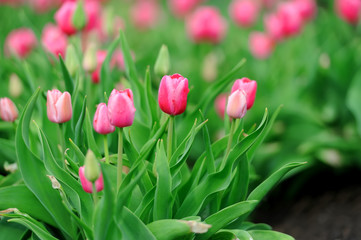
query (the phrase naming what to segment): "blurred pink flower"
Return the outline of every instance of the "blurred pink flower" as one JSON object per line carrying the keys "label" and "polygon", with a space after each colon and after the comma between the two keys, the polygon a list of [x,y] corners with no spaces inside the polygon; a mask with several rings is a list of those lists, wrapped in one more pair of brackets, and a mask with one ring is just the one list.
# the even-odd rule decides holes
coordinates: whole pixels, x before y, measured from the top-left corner
{"label": "blurred pink flower", "polygon": [[97,50],[97,66],[96,70],[92,73],[92,82],[96,84],[100,82],[100,73],[103,62],[104,62],[107,55],[107,51],[103,50],[99,50],[98,52]]}
{"label": "blurred pink flower", "polygon": [[219,94],[215,100],[215,108],[216,112],[220,118],[224,119],[224,117],[227,101],[228,95],[226,94]]}
{"label": "blurred pink flower", "polygon": [[257,2],[253,0],[234,0],[231,4],[229,10],[232,19],[238,26],[245,27],[249,27],[253,25],[257,20],[258,15],[259,11],[259,7]]}
{"label": "blurred pink flower", "polygon": [[170,0],[168,1],[170,9],[175,16],[178,17],[183,17],[190,13],[202,0]]}
{"label": "blurred pink flower", "polygon": [[316,0],[293,0],[292,4],[294,4],[296,9],[297,9],[303,21],[308,21],[313,18],[316,14],[317,10],[317,5],[315,1]]}
{"label": "blurred pink flower", "polygon": [[137,0],[130,10],[131,18],[132,22],[134,26],[141,30],[145,30],[153,27],[157,22],[159,17],[160,11],[158,4],[158,2],[154,0]]}
{"label": "blurred pink flower", "polygon": [[29,0],[29,2],[31,6],[35,11],[39,13],[43,13],[48,11],[60,5],[60,0]]}
{"label": "blurred pink flower", "polygon": [[32,50],[37,44],[37,40],[35,35],[33,31],[31,29],[25,28],[20,28],[10,32],[5,41],[5,52],[7,55],[12,54],[17,56],[21,58],[25,58]]}
{"label": "blurred pink flower", "polygon": [[300,32],[303,25],[303,21],[299,11],[297,9],[295,5],[291,2],[287,2],[280,4],[278,8],[277,13],[280,18],[282,22],[283,28],[283,35],[286,36],[292,36],[297,34]]}
{"label": "blurred pink flower", "polygon": [[188,34],[192,40],[196,43],[205,42],[210,42],[216,44],[222,41],[225,36],[227,29],[227,24],[225,20],[222,16],[217,8],[208,6],[203,6],[205,7],[200,7],[191,15],[187,21],[187,28]]}
{"label": "blurred pink flower", "polygon": [[335,7],[336,11],[340,18],[347,22],[351,24],[357,24],[359,20],[361,8],[361,0],[335,0]]}
{"label": "blurred pink flower", "polygon": [[56,25],[52,24],[47,24],[44,28],[42,33],[42,37],[41,38],[42,44],[47,51],[58,57],[59,54],[64,58],[68,41],[67,42],[67,37]]}
{"label": "blurred pink flower", "polygon": [[0,98],[0,118],[5,121],[9,122],[13,122],[17,119],[18,115],[18,111],[14,103],[8,98]]}
{"label": "blurred pink flower", "polygon": [[283,27],[283,23],[280,17],[275,13],[271,13],[273,14],[266,15],[264,18],[264,23],[266,32],[270,35],[269,36],[273,38],[274,40],[279,41],[283,40],[284,36]]}
{"label": "blurred pink flower", "polygon": [[268,35],[264,33],[260,32],[254,32],[250,34],[249,42],[250,50],[253,56],[259,59],[264,59],[268,58],[273,51],[275,43],[274,42],[272,38]]}

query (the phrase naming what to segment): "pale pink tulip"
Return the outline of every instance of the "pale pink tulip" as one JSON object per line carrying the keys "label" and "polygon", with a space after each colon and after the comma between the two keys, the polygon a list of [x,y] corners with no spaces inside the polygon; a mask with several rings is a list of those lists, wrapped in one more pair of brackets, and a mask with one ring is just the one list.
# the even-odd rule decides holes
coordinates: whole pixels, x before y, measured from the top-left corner
{"label": "pale pink tulip", "polygon": [[18,111],[14,103],[8,98],[0,98],[0,118],[5,121],[9,122],[13,122],[17,119],[18,115]]}
{"label": "pale pink tulip", "polygon": [[21,58],[25,58],[33,49],[37,44],[37,40],[35,35],[33,31],[31,29],[25,28],[18,28],[20,29],[13,30],[7,37],[5,41],[5,53],[9,55],[10,54],[15,55]]}
{"label": "pale pink tulip", "polygon": [[104,103],[100,103],[97,108],[96,112],[94,116],[93,125],[94,129],[97,133],[105,135],[111,133],[115,131],[115,127],[114,126],[110,124],[107,105]]}
{"label": "pale pink tulip", "polygon": [[54,122],[55,123],[62,123],[66,122],[70,120],[72,116],[72,110],[71,97],[69,93],[67,92],[61,93],[59,90],[55,89],[50,91],[50,89],[47,93],[47,115],[50,121]]}
{"label": "pale pink tulip", "polygon": [[227,112],[228,116],[234,119],[239,119],[244,117],[247,111],[247,107],[246,94],[243,90],[238,89],[232,93],[228,98],[227,108]]}
{"label": "pale pink tulip", "polygon": [[253,106],[255,99],[257,88],[257,82],[253,80],[251,80],[247,78],[243,78],[235,81],[235,83],[233,84],[231,92],[233,93],[237,91],[238,90],[244,91],[245,95],[246,93],[247,110],[248,110]]}
{"label": "pale pink tulip", "polygon": [[44,47],[47,51],[51,53],[55,56],[58,57],[59,54],[64,58],[68,42],[67,37],[56,25],[50,24],[48,24],[44,27],[41,40]]}

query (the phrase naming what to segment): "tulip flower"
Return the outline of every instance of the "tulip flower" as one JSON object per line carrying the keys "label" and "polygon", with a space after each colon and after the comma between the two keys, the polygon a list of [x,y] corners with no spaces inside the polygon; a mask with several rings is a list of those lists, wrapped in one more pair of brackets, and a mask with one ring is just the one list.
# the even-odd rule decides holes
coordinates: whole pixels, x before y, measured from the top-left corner
{"label": "tulip flower", "polygon": [[115,127],[112,125],[111,125],[108,114],[108,109],[106,104],[104,103],[100,103],[97,108],[96,112],[94,116],[93,124],[94,130],[98,133],[103,135],[111,133],[115,131]]}
{"label": "tulip flower", "polygon": [[133,95],[132,90],[128,89],[121,91],[114,89],[111,93],[108,103],[108,107],[110,123],[114,126],[121,128],[131,126],[133,123],[135,113],[136,109],[135,110],[133,99]]}
{"label": "tulip flower", "polygon": [[316,14],[317,9],[317,5],[315,1],[316,0],[293,0],[292,4],[293,3],[294,4],[300,15],[303,20],[304,21],[308,21],[313,18]]}
{"label": "tulip flower", "polygon": [[335,7],[336,11],[340,18],[351,24],[357,25],[356,24],[358,23],[360,15],[361,7],[361,0],[336,0],[335,3]]}
{"label": "tulip flower", "polygon": [[215,107],[216,113],[217,113],[219,117],[223,119],[224,117],[227,101],[227,94],[221,94],[218,96],[217,97],[215,101]]}
{"label": "tulip flower", "polygon": [[66,49],[68,44],[67,37],[56,25],[51,24],[47,24],[44,28],[42,33],[42,37],[41,38],[42,44],[47,51],[51,53],[55,56],[58,57],[59,53],[64,59]]}
{"label": "tulip flower", "polygon": [[250,27],[254,24],[257,19],[259,10],[259,7],[257,2],[253,0],[235,0],[231,3],[230,8],[230,14],[232,19],[238,26],[245,27]]}
{"label": "tulip flower", "polygon": [[0,118],[5,121],[9,122],[13,122],[17,119],[18,115],[18,111],[14,103],[8,98],[0,98]]}
{"label": "tulip flower", "polygon": [[240,90],[244,91],[246,95],[247,103],[247,110],[248,110],[253,106],[256,94],[257,88],[257,82],[253,80],[251,80],[247,78],[244,78],[236,80],[232,87],[231,93],[233,94],[235,91]]}
{"label": "tulip flower", "polygon": [[8,55],[12,54],[17,56],[21,58],[25,58],[32,50],[37,44],[37,40],[34,33],[31,29],[24,28],[20,28],[20,29],[13,30],[7,37],[5,41],[5,53]]}
{"label": "tulip flower", "polygon": [[157,1],[151,0],[139,0],[132,6],[131,11],[131,19],[135,27],[136,27],[141,30],[145,30],[151,28],[157,23],[159,15],[160,10]]}
{"label": "tulip flower", "polygon": [[68,35],[72,35],[77,32],[77,30],[73,24],[72,21],[73,15],[77,6],[76,2],[65,2],[55,14],[55,20],[58,26],[64,33]]}
{"label": "tulip flower", "polygon": [[47,94],[47,115],[50,121],[54,122],[55,123],[62,123],[66,122],[70,120],[72,116],[72,112],[71,97],[69,93],[67,92],[61,93],[59,90],[55,89],[50,91],[48,91]]}
{"label": "tulip flower", "polygon": [[218,9],[214,7],[200,7],[191,15],[187,22],[187,32],[193,42],[197,43],[204,42],[208,42],[216,44],[222,41],[226,33],[227,27],[226,21],[221,15]]}
{"label": "tulip flower", "polygon": [[171,76],[166,75],[162,78],[159,89],[158,100],[159,105],[162,111],[172,116],[181,114],[185,111],[187,104],[187,96],[189,91],[188,84],[188,79],[183,77],[179,74],[175,74]]}
{"label": "tulip flower", "polygon": [[247,95],[245,91],[240,89],[236,89],[238,90],[233,91],[229,97],[228,98],[227,109],[226,109],[228,116],[234,119],[239,119],[244,117],[247,111]]}
{"label": "tulip flower", "polygon": [[[79,176],[81,184],[85,192],[89,193],[93,193],[93,186],[92,182],[88,180],[85,176],[85,171],[84,166],[83,166],[79,168]],[[104,186],[103,177],[101,172],[100,175],[98,179],[95,182],[96,191],[98,192],[103,190]]]}
{"label": "tulip flower", "polygon": [[283,28],[283,35],[289,37],[287,36],[292,36],[297,34],[300,32],[303,25],[303,21],[299,11],[297,9],[295,5],[291,2],[287,2],[280,5],[279,6],[277,12],[282,22]]}
{"label": "tulip flower", "polygon": [[253,56],[259,59],[265,59],[269,57],[273,50],[274,46],[274,42],[272,38],[266,34],[265,33],[257,32],[252,32],[250,36],[249,42],[250,48],[250,50]]}
{"label": "tulip flower", "polygon": [[264,21],[265,29],[267,33],[270,37],[276,41],[281,41],[285,37],[284,35],[283,28],[283,24],[282,20],[276,13],[272,13],[272,14],[267,15],[264,17]]}
{"label": "tulip flower", "polygon": [[168,0],[169,6],[173,14],[177,17],[183,17],[185,16],[195,8],[202,0]]}

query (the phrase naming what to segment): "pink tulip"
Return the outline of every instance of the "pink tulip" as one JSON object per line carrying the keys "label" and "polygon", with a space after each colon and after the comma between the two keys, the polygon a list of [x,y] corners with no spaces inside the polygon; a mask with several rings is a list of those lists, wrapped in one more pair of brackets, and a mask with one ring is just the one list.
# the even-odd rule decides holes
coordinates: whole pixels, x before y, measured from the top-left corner
{"label": "pink tulip", "polygon": [[228,94],[221,94],[216,98],[215,103],[215,107],[216,113],[217,113],[219,117],[223,119],[224,117],[227,101],[228,96],[226,95]]}
{"label": "pink tulip", "polygon": [[76,2],[66,2],[62,4],[62,5],[55,14],[55,20],[60,29],[66,34],[68,35],[72,35],[76,33],[78,31],[77,30],[73,25],[72,21],[73,15],[77,5]]}
{"label": "pink tulip", "polygon": [[111,133],[115,131],[115,127],[114,126],[110,124],[110,122],[108,114],[108,109],[106,104],[104,103],[100,103],[97,108],[94,118],[93,123],[94,130],[98,133],[103,135]]}
{"label": "pink tulip", "polygon": [[248,110],[253,106],[255,99],[257,88],[257,82],[253,80],[251,80],[247,78],[243,78],[235,81],[235,83],[233,84],[231,92],[232,94],[238,90],[244,91],[246,98],[247,105],[247,110]]}
{"label": "pink tulip", "polygon": [[99,50],[97,53],[97,67],[95,71],[92,74],[91,78],[93,83],[96,84],[100,82],[100,73],[102,66],[102,65],[105,60],[107,55],[107,51],[103,50]]}
{"label": "pink tulip", "polygon": [[87,1],[86,3],[85,1],[84,7],[87,17],[88,20],[86,25],[85,28],[86,31],[90,31],[97,28],[100,24],[101,26],[101,6],[98,1]]}
{"label": "pink tulip", "polygon": [[229,9],[231,17],[235,23],[239,26],[244,27],[249,27],[253,25],[256,21],[258,16],[259,11],[259,7],[257,2],[253,0],[234,0],[231,4]]}
{"label": "pink tulip", "polygon": [[137,0],[135,4],[132,6],[131,11],[131,19],[135,27],[136,27],[141,30],[145,30],[151,28],[157,23],[160,10],[157,2],[153,0]]}
{"label": "pink tulip", "polygon": [[169,5],[172,12],[176,17],[183,17],[185,16],[197,6],[202,0],[169,0]]}
{"label": "pink tulip", "polygon": [[[84,166],[83,166],[79,168],[79,176],[81,184],[85,192],[90,193],[94,192],[93,191],[93,187],[92,183],[88,180],[86,178],[84,172]],[[104,187],[103,176],[101,172],[100,176],[95,182],[96,191],[99,192],[103,190]]]}
{"label": "pink tulip", "polygon": [[64,58],[68,41],[67,42],[67,37],[56,25],[50,24],[48,24],[44,27],[41,40],[44,47],[47,51],[51,53],[57,57],[59,54]]}
{"label": "pink tulip", "polygon": [[335,3],[335,7],[336,11],[340,18],[349,23],[352,24],[356,25],[358,23],[360,15],[361,7],[361,0],[336,0]]}
{"label": "pink tulip", "polygon": [[307,21],[311,19],[316,15],[317,7],[315,0],[293,0],[292,4],[294,4],[300,15],[303,20],[303,21]]}
{"label": "pink tulip", "polygon": [[227,29],[227,25],[225,19],[221,15],[218,9],[214,7],[204,6],[206,7],[201,7],[196,10],[190,17],[187,22],[187,30],[188,34],[192,40],[196,43],[203,42],[210,42],[216,44],[222,41],[225,36]]}
{"label": "pink tulip", "polygon": [[301,16],[295,5],[290,2],[286,2],[279,5],[279,7],[277,13],[279,16],[282,22],[283,28],[283,35],[289,37],[287,36],[292,36],[297,34],[300,32],[303,25],[303,21]]}
{"label": "pink tulip", "polygon": [[265,59],[269,57],[272,52],[274,48],[274,43],[273,39],[266,34],[261,32],[254,32],[252,33],[251,33],[249,41],[250,49],[251,52],[254,57],[260,59]]}
{"label": "pink tulip", "polygon": [[9,122],[13,122],[17,119],[18,115],[18,111],[14,103],[8,98],[0,98],[0,118],[5,121]]}
{"label": "pink tulip", "polygon": [[47,94],[47,115],[50,121],[54,122],[55,123],[62,123],[66,122],[70,120],[72,116],[72,112],[71,97],[69,93],[67,92],[61,93],[59,90],[55,89],[50,91],[48,91]]}
{"label": "pink tulip", "polygon": [[243,118],[245,115],[247,111],[247,104],[246,95],[245,91],[238,89],[236,91],[232,92],[230,96],[228,98],[227,108],[227,112],[228,116],[234,119],[236,119]]}
{"label": "pink tulip", "polygon": [[265,31],[266,29],[267,34],[271,37],[276,41],[282,41],[285,36],[284,37],[283,26],[283,22],[281,18],[275,13],[271,13],[273,14],[266,15],[264,19]]}
{"label": "pink tulip", "polygon": [[160,107],[162,111],[170,115],[177,115],[181,114],[185,111],[187,104],[187,96],[189,91],[188,84],[188,79],[183,77],[179,74],[174,74],[171,76],[166,75],[162,78],[159,89],[158,98],[158,102]]}
{"label": "pink tulip", "polygon": [[130,89],[126,89],[122,91],[119,91],[115,89],[113,89],[109,98],[108,105],[108,109],[109,113],[110,123],[114,126],[121,128],[125,127],[130,126],[133,124],[134,117],[136,109],[135,110],[133,99],[133,94],[131,90]]}
{"label": "pink tulip", "polygon": [[7,37],[5,41],[5,53],[15,55],[21,58],[25,58],[32,50],[37,44],[37,40],[34,33],[31,29],[25,28],[18,28],[20,29],[13,30]]}

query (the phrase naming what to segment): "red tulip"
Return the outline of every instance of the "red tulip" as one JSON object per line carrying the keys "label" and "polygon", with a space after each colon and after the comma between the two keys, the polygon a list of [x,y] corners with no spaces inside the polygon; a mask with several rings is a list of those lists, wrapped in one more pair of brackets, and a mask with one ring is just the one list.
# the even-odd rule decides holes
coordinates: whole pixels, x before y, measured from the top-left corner
{"label": "red tulip", "polygon": [[59,54],[64,58],[68,41],[67,42],[67,37],[56,25],[50,24],[48,24],[44,27],[41,40],[44,47],[47,51],[51,53],[57,57]]}
{"label": "red tulip", "polygon": [[100,103],[97,108],[94,118],[93,123],[94,130],[98,133],[103,135],[111,133],[115,131],[115,127],[112,125],[111,124],[109,118],[107,105],[104,103]]}
{"label": "red tulip", "polygon": [[[81,184],[85,192],[90,193],[94,192],[93,191],[93,187],[92,182],[86,179],[84,172],[84,166],[83,166],[79,168],[79,176]],[[103,177],[101,172],[100,176],[95,182],[96,191],[98,192],[103,190],[104,186]]]}
{"label": "red tulip", "polygon": [[61,93],[59,90],[55,89],[47,92],[47,115],[50,121],[54,122],[55,123],[62,123],[66,122],[70,120],[72,116],[72,112],[71,97],[69,93],[67,92]]}
{"label": "red tulip", "polygon": [[241,90],[245,92],[247,101],[247,110],[248,110],[253,106],[255,99],[257,88],[257,82],[253,80],[251,80],[247,78],[243,78],[235,81],[235,83],[233,84],[231,92],[233,93],[238,90]]}
{"label": "red tulip", "polygon": [[357,24],[359,20],[361,8],[361,0],[336,0],[335,3],[335,7],[336,11],[340,18],[351,24]]}
{"label": "red tulip", "polygon": [[231,93],[231,94],[228,98],[227,108],[227,112],[228,116],[234,119],[243,118],[245,115],[247,111],[247,107],[246,92],[242,90],[238,89]]}
{"label": "red tulip", "polygon": [[7,37],[5,41],[5,53],[15,55],[21,58],[25,58],[37,44],[37,40],[32,30],[27,28],[18,28],[20,29],[13,30]]}
{"label": "red tulip", "polygon": [[256,21],[258,16],[259,11],[259,7],[257,2],[253,0],[234,0],[231,4],[229,9],[230,13],[231,16],[233,20],[238,26],[245,27],[249,27],[253,25]]}
{"label": "red tulip", "polygon": [[189,91],[188,84],[188,79],[183,77],[179,74],[175,74],[171,76],[166,75],[162,78],[159,89],[158,98],[158,102],[160,107],[162,111],[170,115],[177,115],[181,114],[185,111],[187,104],[187,96]]}
{"label": "red tulip", "polygon": [[193,41],[197,43],[202,42],[208,42],[216,44],[222,41],[225,36],[227,29],[227,25],[225,19],[221,15],[218,9],[214,7],[200,7],[191,15],[187,22],[187,28],[188,34]]}
{"label": "red tulip", "polygon": [[13,122],[17,119],[18,115],[18,111],[14,103],[8,98],[0,98],[0,118],[5,121],[9,122]]}
{"label": "red tulip", "polygon": [[259,59],[265,59],[269,57],[269,56],[272,52],[274,47],[274,43],[273,39],[266,34],[259,32],[252,32],[250,36],[249,42],[250,48],[250,50],[253,56]]}
{"label": "red tulip", "polygon": [[119,91],[115,89],[114,88],[109,98],[108,105],[108,109],[109,113],[110,123],[114,126],[121,128],[125,127],[130,126],[133,124],[135,112],[136,110],[134,106],[133,98],[133,94],[131,90],[130,89],[126,89],[122,91]]}

